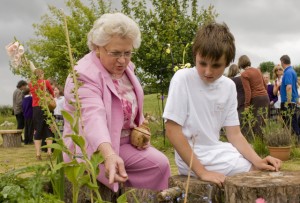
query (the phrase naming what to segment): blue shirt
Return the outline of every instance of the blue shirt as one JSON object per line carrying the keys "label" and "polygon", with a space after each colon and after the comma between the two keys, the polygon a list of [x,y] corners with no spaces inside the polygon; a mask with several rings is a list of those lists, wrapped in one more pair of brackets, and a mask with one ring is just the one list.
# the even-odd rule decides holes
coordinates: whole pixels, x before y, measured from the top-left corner
{"label": "blue shirt", "polygon": [[297,83],[297,75],[295,71],[291,65],[284,70],[284,72],[280,89],[281,98],[281,102],[287,102],[287,94],[286,89],[287,85],[291,85],[292,87],[292,95],[291,102],[292,102],[296,103],[298,98]]}

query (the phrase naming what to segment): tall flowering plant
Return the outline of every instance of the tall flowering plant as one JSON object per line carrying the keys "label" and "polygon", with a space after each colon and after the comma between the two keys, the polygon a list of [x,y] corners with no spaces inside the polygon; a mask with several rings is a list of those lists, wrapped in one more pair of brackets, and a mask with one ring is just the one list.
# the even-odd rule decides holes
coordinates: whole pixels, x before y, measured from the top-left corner
{"label": "tall flowering plant", "polygon": [[19,75],[21,75],[27,78],[30,78],[31,73],[35,68],[34,64],[29,60],[27,58],[25,52],[24,46],[15,38],[13,42],[10,43],[6,46],[5,47],[7,54],[9,57],[10,67],[13,73]]}

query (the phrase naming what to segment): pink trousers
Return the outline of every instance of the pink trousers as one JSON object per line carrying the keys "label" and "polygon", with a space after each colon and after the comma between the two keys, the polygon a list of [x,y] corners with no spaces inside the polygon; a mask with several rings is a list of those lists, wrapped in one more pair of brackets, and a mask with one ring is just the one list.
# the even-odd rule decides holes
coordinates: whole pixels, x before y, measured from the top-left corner
{"label": "pink trousers", "polygon": [[132,146],[130,143],[129,137],[121,138],[121,142],[120,151],[119,155],[123,160],[125,164],[125,168],[128,175],[128,179],[125,184],[126,186],[138,188],[143,188],[155,190],[162,190],[168,188],[168,180],[170,176],[170,167],[168,158],[161,152],[151,146],[144,150],[139,150]]}

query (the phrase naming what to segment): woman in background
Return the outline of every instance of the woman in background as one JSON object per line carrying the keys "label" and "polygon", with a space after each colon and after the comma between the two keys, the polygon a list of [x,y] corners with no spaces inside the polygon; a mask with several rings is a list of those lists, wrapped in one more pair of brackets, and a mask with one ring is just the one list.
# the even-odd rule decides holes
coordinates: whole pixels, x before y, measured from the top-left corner
{"label": "woman in background", "polygon": [[[53,133],[50,129],[50,127],[47,123],[47,116],[45,115],[40,103],[40,99],[38,93],[38,91],[48,91],[50,95],[54,96],[54,93],[49,81],[44,79],[44,71],[41,69],[36,69],[34,70],[34,74],[38,80],[33,82],[29,83],[30,91],[32,96],[33,116],[33,124],[35,133],[34,134],[34,141],[36,152],[36,156],[37,160],[42,160],[41,153],[41,149],[42,139],[46,139],[46,143],[48,144],[52,144],[52,140],[46,138],[53,137]],[[52,150],[51,152],[51,148],[48,148],[47,151],[48,156],[51,156]]]}
{"label": "woman in background", "polygon": [[[265,84],[260,70],[256,68],[251,67],[251,62],[247,55],[243,55],[239,58],[238,62],[238,66],[242,69],[244,70],[241,75],[242,83],[244,88],[245,94],[245,108],[249,108],[251,105],[254,118],[257,118],[256,122],[252,128],[255,135],[257,135],[261,136],[262,132],[260,127],[263,123],[263,119],[261,115],[259,115],[259,109],[262,109],[265,115],[262,116],[267,117],[267,115],[269,104],[269,99],[267,91],[267,88]],[[248,137],[249,140],[252,137]]]}

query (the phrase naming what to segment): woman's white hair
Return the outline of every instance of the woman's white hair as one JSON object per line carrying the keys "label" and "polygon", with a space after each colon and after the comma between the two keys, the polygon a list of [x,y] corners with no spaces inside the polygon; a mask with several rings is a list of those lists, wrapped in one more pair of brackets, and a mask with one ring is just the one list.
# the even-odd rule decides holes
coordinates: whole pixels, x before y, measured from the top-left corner
{"label": "woman's white hair", "polygon": [[95,21],[93,27],[88,34],[88,40],[87,44],[90,50],[94,50],[99,46],[104,46],[108,44],[113,36],[117,35],[122,37],[131,39],[133,42],[133,46],[134,48],[138,48],[140,46],[141,42],[141,35],[139,27],[136,22],[135,23],[132,19],[125,15],[121,13],[106,13],[108,14],[103,14],[100,18]]}

